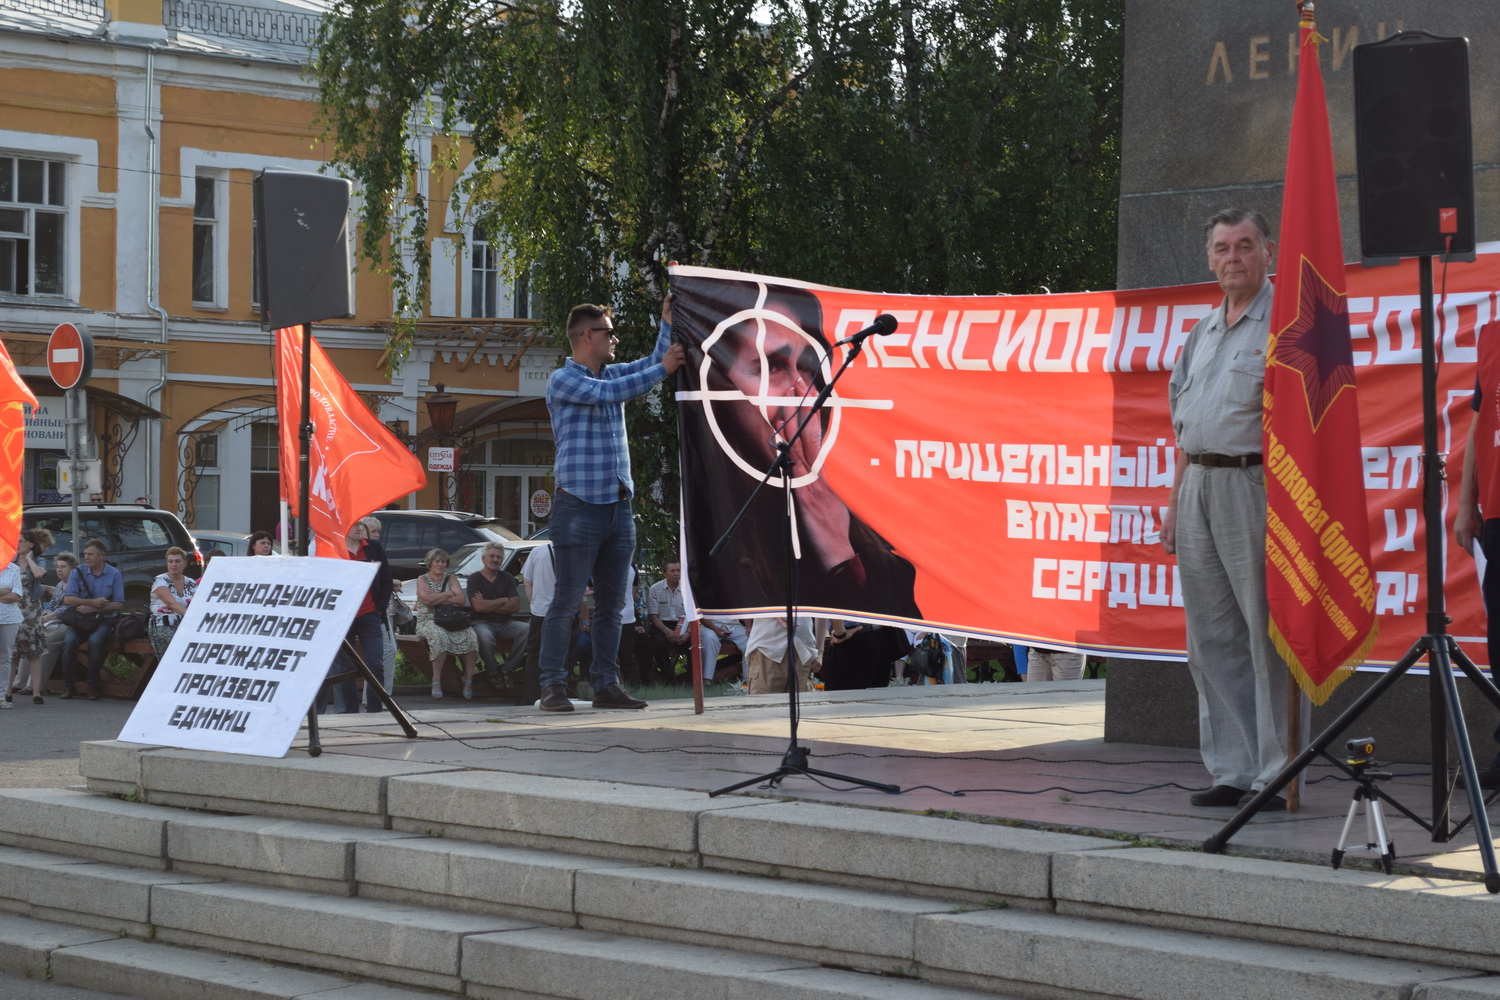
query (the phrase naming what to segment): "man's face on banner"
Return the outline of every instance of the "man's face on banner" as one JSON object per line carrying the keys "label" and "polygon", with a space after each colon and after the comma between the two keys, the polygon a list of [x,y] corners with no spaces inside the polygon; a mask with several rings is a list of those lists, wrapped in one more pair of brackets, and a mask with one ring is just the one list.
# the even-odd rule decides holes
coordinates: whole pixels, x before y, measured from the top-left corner
{"label": "man's face on banner", "polygon": [[[774,454],[772,442],[777,435],[789,439],[795,435],[826,377],[824,349],[817,339],[804,331],[789,310],[770,300],[751,315],[724,328],[711,353],[720,373],[742,399],[720,400],[712,404],[713,417],[731,439],[738,454],[763,472]],[[823,449],[826,414],[810,422],[793,453],[795,480],[814,473]]]}

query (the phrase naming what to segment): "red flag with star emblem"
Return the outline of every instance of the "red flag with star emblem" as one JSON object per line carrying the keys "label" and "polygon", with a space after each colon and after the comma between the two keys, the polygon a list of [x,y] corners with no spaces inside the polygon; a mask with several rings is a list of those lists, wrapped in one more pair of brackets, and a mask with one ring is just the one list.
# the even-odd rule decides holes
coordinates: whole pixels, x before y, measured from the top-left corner
{"label": "red flag with star emblem", "polygon": [[1337,188],[1324,88],[1317,58],[1318,35],[1307,3],[1300,24],[1299,80],[1289,147],[1282,216],[1281,246],[1265,384],[1263,444],[1267,498],[1267,583],[1271,636],[1297,682],[1313,702],[1320,705],[1369,653],[1376,639],[1375,594],[1361,456],[1358,409],[1347,306]]}
{"label": "red flag with star emblem", "polygon": [[[364,404],[315,339],[310,337],[310,394],[313,435],[310,447],[309,523],[319,556],[347,558],[346,536],[359,519],[396,498],[424,487],[427,476],[419,461]],[[301,408],[302,328],[277,329],[278,403],[281,423],[280,454],[282,494],[294,511],[298,508],[300,437],[297,428]]]}
{"label": "red flag with star emblem", "polygon": [[23,403],[36,407],[37,401],[17,372],[4,345],[0,343],[0,566],[10,563],[16,553],[22,513],[22,477],[24,462],[25,437]]}

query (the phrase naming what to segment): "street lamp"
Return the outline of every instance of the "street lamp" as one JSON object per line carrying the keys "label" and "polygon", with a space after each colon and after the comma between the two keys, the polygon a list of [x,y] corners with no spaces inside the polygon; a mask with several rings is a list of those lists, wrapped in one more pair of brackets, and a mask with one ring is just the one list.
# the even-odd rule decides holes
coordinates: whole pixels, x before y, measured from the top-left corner
{"label": "street lamp", "polygon": [[432,430],[438,437],[445,437],[452,433],[458,400],[456,396],[446,393],[444,383],[435,383],[436,392],[425,398],[425,405]]}

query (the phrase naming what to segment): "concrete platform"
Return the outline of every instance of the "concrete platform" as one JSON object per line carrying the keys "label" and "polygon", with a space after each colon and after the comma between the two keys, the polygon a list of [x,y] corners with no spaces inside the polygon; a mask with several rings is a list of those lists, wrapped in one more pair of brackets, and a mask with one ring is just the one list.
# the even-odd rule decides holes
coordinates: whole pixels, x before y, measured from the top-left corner
{"label": "concrete platform", "polygon": [[[1103,682],[935,687],[808,696],[799,738],[817,770],[899,785],[892,794],[824,775],[791,774],[774,787],[753,780],[778,766],[789,742],[783,698],[715,698],[700,716],[685,701],[628,713],[582,710],[562,716],[506,707],[418,703],[419,739],[409,740],[386,717],[326,717],[324,753],[273,760],[98,740],[81,747],[84,789],[0,791],[0,925],[0,968],[45,969],[82,984],[115,977],[135,995],[308,996],[344,976],[351,1000],[426,991],[467,998],[869,997],[1070,1000],[1291,996],[1328,999],[1500,996],[1500,922],[1475,907],[1500,906],[1477,880],[1477,850],[1460,838],[1435,848],[1416,822],[1388,809],[1402,871],[1388,876],[1357,850],[1339,872],[1327,865],[1354,787],[1329,767],[1313,770],[1300,812],[1256,816],[1219,856],[1198,849],[1234,812],[1190,807],[1186,796],[1206,782],[1195,751],[1103,742]],[[1391,789],[1414,809],[1429,797],[1425,767],[1396,764]],[[707,794],[749,778],[735,794]]]}
{"label": "concrete platform", "polygon": [[[639,712],[581,710],[561,715],[508,706],[443,706],[416,711],[420,739],[408,741],[387,716],[323,716],[323,757],[305,756],[305,729],[287,760],[245,768],[258,781],[272,781],[276,767],[322,771],[359,758],[386,763],[354,780],[329,780],[326,791],[307,785],[275,814],[370,826],[385,794],[394,815],[428,810],[400,804],[414,794],[431,797],[435,780],[454,786],[443,815],[453,827],[494,824],[472,815],[472,798],[460,790],[484,785],[482,771],[530,775],[529,796],[568,799],[569,778],[618,785],[611,797],[640,806],[637,821],[656,824],[648,831],[622,829],[622,838],[645,841],[659,850],[655,863],[670,863],[688,848],[669,818],[674,806],[717,809],[752,795],[908,812],[1198,849],[1236,813],[1232,808],[1193,808],[1187,795],[1208,784],[1195,749],[1104,742],[1105,680],[1043,684],[982,684],[806,694],[802,699],[799,738],[817,769],[902,787],[896,796],[840,782],[794,776],[777,785],[705,800],[702,794],[775,769],[790,742],[784,696],[713,698],[699,716],[686,700],[663,703]],[[1231,839],[1226,852],[1327,866],[1350,806],[1354,784],[1332,765],[1316,764],[1305,771],[1299,812],[1260,814]],[[163,804],[227,808],[213,763],[224,756],[160,750],[131,755],[133,766],[86,743],[81,764],[91,790],[129,791],[132,769],[162,781],[180,770],[195,776],[194,795],[168,790],[147,800]],[[1471,828],[1442,843],[1387,803],[1383,811],[1401,871],[1463,880],[1483,871]],[[1420,817],[1431,818],[1429,767],[1393,761],[1394,780],[1381,786]],[[799,867],[795,859],[756,857],[753,836],[720,852],[748,865]],[[534,840],[517,834],[510,843],[556,850],[562,828],[534,828]],[[1345,868],[1376,867],[1366,851],[1349,851]],[[1469,815],[1461,793],[1451,800],[1454,825]],[[578,812],[556,818],[564,825],[578,820]],[[699,835],[713,837],[710,817]]]}

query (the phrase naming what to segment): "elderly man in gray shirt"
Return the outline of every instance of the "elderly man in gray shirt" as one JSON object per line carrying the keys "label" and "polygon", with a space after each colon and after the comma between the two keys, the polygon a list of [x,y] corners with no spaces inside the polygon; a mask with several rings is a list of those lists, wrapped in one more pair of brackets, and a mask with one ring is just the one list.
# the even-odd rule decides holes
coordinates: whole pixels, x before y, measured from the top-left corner
{"label": "elderly man in gray shirt", "polygon": [[[1262,396],[1274,287],[1267,277],[1275,246],[1265,219],[1253,211],[1225,208],[1206,223],[1208,263],[1225,294],[1223,304],[1191,330],[1170,380],[1170,404],[1178,451],[1175,480],[1162,534],[1165,551],[1177,554],[1186,616],[1189,667],[1199,694],[1201,752],[1213,786],[1190,797],[1195,806],[1232,806],[1246,802],[1285,766],[1288,669],[1269,639],[1265,576],[1266,503],[1262,459]],[[1277,796],[1266,805],[1285,805]]]}

